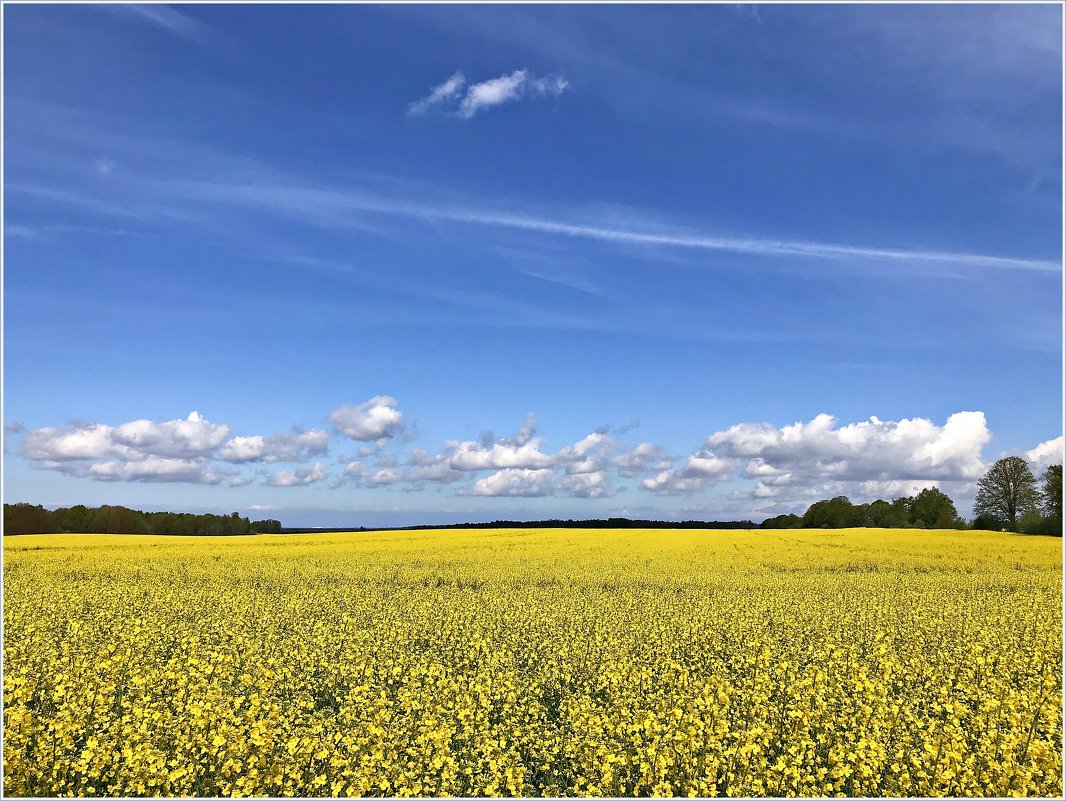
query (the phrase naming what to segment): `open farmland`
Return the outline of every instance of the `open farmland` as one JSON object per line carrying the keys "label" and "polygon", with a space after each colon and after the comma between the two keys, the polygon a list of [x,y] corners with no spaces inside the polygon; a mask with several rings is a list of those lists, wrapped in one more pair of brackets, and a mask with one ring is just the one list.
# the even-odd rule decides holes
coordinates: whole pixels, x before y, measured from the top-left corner
{"label": "open farmland", "polygon": [[7,795],[836,795],[1060,795],[1062,788],[1062,541],[977,531],[854,530],[798,531],[522,530],[517,529],[206,538],[61,535],[8,538],[4,543],[4,790]]}

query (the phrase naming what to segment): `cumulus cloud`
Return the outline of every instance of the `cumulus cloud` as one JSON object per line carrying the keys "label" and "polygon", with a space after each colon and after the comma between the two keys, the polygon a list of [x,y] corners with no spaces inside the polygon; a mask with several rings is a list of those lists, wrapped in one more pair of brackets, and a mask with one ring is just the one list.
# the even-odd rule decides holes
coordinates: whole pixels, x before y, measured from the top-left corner
{"label": "cumulus cloud", "polygon": [[711,482],[705,478],[684,477],[678,471],[666,470],[658,473],[653,477],[643,479],[640,483],[641,488],[662,495],[686,495],[698,492],[708,487]]}
{"label": "cumulus cloud", "polygon": [[715,433],[680,468],[664,470],[640,483],[641,488],[660,494],[688,494],[700,491],[715,483],[729,481],[743,468],[743,477],[758,480],[751,494],[756,498],[793,497],[810,492],[820,496],[831,490],[852,489],[860,493],[907,489],[912,492],[941,481],[972,482],[986,469],[980,453],[991,437],[983,413],[965,411],[952,414],[942,427],[925,418],[882,421],[877,418],[838,427],[832,415],[818,414],[813,420],[780,427],[767,423],[741,423]]}
{"label": "cumulus cloud", "polygon": [[129,482],[162,483],[178,482],[216,485],[232,474],[224,470],[214,468],[204,460],[189,460],[150,456],[139,460],[125,461],[114,459],[99,461],[74,460],[64,461],[45,460],[37,463],[39,467],[55,471],[69,476],[112,482],[124,481]]}
{"label": "cumulus cloud", "polygon": [[732,477],[736,467],[735,461],[719,458],[705,446],[687,458],[683,466],[676,469],[660,471],[656,476],[642,480],[639,485],[645,489],[663,495],[685,495],[700,491],[716,483],[727,481]]}
{"label": "cumulus cloud", "polygon": [[313,429],[307,432],[295,431],[267,437],[260,435],[234,437],[225,443],[219,453],[219,458],[233,463],[262,462],[272,463],[280,461],[299,462],[306,461],[314,456],[327,453],[328,435],[326,431],[319,429]]}
{"label": "cumulus cloud", "polygon": [[[304,461],[327,451],[329,434],[320,428],[307,431],[297,429],[273,436],[252,435],[230,437],[229,425],[212,423],[194,410],[186,418],[159,422],[141,419],[114,426],[102,423],[86,423],[36,429],[27,433],[22,442],[21,454],[43,468],[74,476],[106,481],[181,482],[204,484],[226,484],[231,487],[244,486],[252,481],[230,465],[255,462]],[[369,419],[364,425],[389,425],[369,409]],[[307,473],[281,474],[280,481],[303,480]]]}
{"label": "cumulus cloud", "polygon": [[5,432],[13,434],[18,434],[25,431],[25,427],[19,422],[16,421],[4,423],[3,427]]}
{"label": "cumulus cloud", "polygon": [[985,468],[980,452],[991,438],[983,412],[963,412],[953,413],[942,427],[923,417],[886,422],[872,416],[870,420],[837,427],[832,415],[820,414],[807,423],[799,422],[779,428],[767,423],[742,423],[711,435],[706,442],[706,451],[727,459],[741,458],[756,460],[750,469],[792,473],[794,478],[816,476],[845,480],[944,479],[967,480],[977,478]]}
{"label": "cumulus cloud", "polygon": [[174,482],[209,484],[218,484],[227,476],[201,462],[172,458],[150,456],[140,461],[116,461],[98,462],[87,466],[85,474],[91,478],[104,481],[155,482],[159,483]]}
{"label": "cumulus cloud", "polygon": [[467,86],[465,94],[461,91],[466,82],[462,72],[456,72],[444,82],[432,88],[428,95],[408,105],[408,114],[419,115],[435,109],[451,109],[459,118],[468,119],[482,111],[508,102],[545,97],[557,97],[569,88],[569,82],[561,75],[535,76],[524,68]]}
{"label": "cumulus cloud", "polygon": [[345,466],[344,474],[349,477],[354,478],[362,478],[369,475],[370,473],[369,469],[359,460],[354,460],[348,462]]}
{"label": "cumulus cloud", "polygon": [[608,455],[613,445],[613,441],[604,431],[600,430],[592,433],[575,443],[560,449],[554,457],[553,461],[565,469],[568,474],[582,474],[601,473],[608,465]]}
{"label": "cumulus cloud", "polygon": [[431,89],[428,95],[409,104],[408,113],[414,115],[423,114],[432,108],[446,103],[456,98],[465,82],[465,78],[462,73],[457,71],[447,80]]}
{"label": "cumulus cloud", "polygon": [[1061,435],[1053,439],[1043,442],[1026,452],[1027,459],[1042,470],[1053,464],[1063,464],[1064,437]]}
{"label": "cumulus cloud", "polygon": [[669,462],[665,461],[666,457],[664,449],[660,446],[652,443],[643,442],[613,459],[612,463],[617,468],[620,475],[632,478],[656,466],[662,469],[669,468]]}
{"label": "cumulus cloud", "polygon": [[570,497],[591,498],[610,497],[616,493],[608,474],[604,470],[594,472],[583,472],[568,476],[560,482],[561,491]]}
{"label": "cumulus cloud", "polygon": [[508,468],[478,480],[462,494],[486,497],[540,497],[558,495],[589,498],[608,497],[615,494],[607,473],[585,473],[574,475],[561,475],[549,468],[533,469]]}
{"label": "cumulus cloud", "polygon": [[479,472],[495,470],[497,474],[480,479],[472,486],[459,490],[460,494],[532,496],[563,493],[578,497],[599,497],[615,493],[606,473],[613,443],[604,429],[599,429],[554,453],[544,451],[542,438],[537,435],[537,415],[529,414],[515,435],[499,437],[487,432],[479,440],[448,440],[439,453],[433,454],[421,448],[411,450],[403,467],[390,459],[379,459],[374,469],[361,460],[349,462],[345,470],[345,477],[336,486],[347,482],[369,487],[405,484],[407,490],[428,483],[445,484],[469,479]]}
{"label": "cumulus cloud", "polygon": [[343,405],[335,409],[328,418],[338,431],[351,439],[358,441],[369,441],[382,440],[402,432],[405,427],[404,415],[396,408],[398,401],[391,396],[379,395],[357,406]]}
{"label": "cumulus cloud", "polygon": [[454,469],[464,471],[473,471],[497,468],[520,468],[529,469],[546,467],[552,463],[552,457],[540,451],[538,441],[527,442],[522,445],[513,445],[501,442],[494,443],[488,447],[484,447],[481,443],[473,441],[453,442],[448,443],[448,463]]}
{"label": "cumulus cloud", "polygon": [[316,462],[312,467],[302,468],[297,468],[291,471],[280,471],[268,476],[266,483],[271,487],[285,487],[306,486],[324,480],[328,475],[325,465]]}
{"label": "cumulus cloud", "polygon": [[98,423],[75,426],[42,428],[27,433],[22,446],[22,454],[36,461],[61,461],[85,459],[97,459],[112,456],[128,460],[145,459],[151,456],[181,459],[187,459],[205,456],[219,446],[229,434],[229,426],[211,424],[194,410],[187,418],[157,423],[144,419],[122,424],[116,427]]}
{"label": "cumulus cloud", "polygon": [[217,448],[229,433],[229,426],[223,424],[215,425],[206,420],[198,412],[192,411],[185,420],[173,420],[158,424],[143,419],[123,424],[113,429],[112,438],[118,445],[128,447],[142,453],[170,457],[191,457],[202,456]]}
{"label": "cumulus cloud", "polygon": [[476,481],[465,494],[496,497],[534,497],[550,495],[556,478],[554,471],[548,468],[533,469],[523,468],[508,468]]}

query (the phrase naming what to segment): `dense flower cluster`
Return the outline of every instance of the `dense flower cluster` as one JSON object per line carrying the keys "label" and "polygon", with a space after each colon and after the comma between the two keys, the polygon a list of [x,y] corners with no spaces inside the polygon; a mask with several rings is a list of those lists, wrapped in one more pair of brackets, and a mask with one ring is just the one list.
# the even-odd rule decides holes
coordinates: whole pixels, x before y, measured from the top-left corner
{"label": "dense flower cluster", "polygon": [[6,795],[523,796],[736,795],[1060,796],[1062,789],[1062,568],[1059,541],[995,533],[897,530],[782,531],[519,530],[515,529],[200,539],[95,535],[25,536],[4,541],[4,791]]}

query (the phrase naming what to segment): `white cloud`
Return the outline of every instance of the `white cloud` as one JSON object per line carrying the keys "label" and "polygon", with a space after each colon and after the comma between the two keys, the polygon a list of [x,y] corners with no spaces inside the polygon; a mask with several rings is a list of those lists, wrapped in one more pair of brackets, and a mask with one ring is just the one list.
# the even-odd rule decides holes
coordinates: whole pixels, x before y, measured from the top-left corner
{"label": "white cloud", "polygon": [[515,445],[525,445],[535,436],[537,427],[537,416],[532,413],[528,413],[525,422],[514,438]]}
{"label": "white cloud", "polygon": [[328,433],[318,428],[305,432],[296,431],[268,437],[260,435],[235,437],[226,442],[218,454],[222,460],[236,463],[253,462],[271,462],[286,461],[301,462],[327,452]]}
{"label": "white cloud", "polygon": [[[349,462],[344,476],[360,485],[372,487],[406,483],[411,489],[422,483],[450,483],[471,478],[471,474],[491,470],[499,471],[495,475],[480,479],[472,486],[460,490],[459,494],[493,495],[506,494],[532,496],[563,493],[578,497],[602,497],[614,492],[605,472],[613,442],[601,428],[554,453],[543,451],[541,438],[537,436],[537,416],[530,413],[515,435],[496,438],[487,433],[479,440],[449,440],[438,454],[432,454],[421,448],[411,450],[403,467],[399,467],[394,459],[378,459],[376,472],[360,460]],[[342,486],[343,480],[334,486]]]}
{"label": "white cloud", "polygon": [[559,75],[553,75],[540,78],[530,78],[527,82],[527,86],[530,92],[536,95],[542,95],[559,96],[570,86],[569,82],[563,77]]}
{"label": "white cloud", "polygon": [[509,468],[478,480],[464,494],[495,497],[538,497],[552,494],[556,477],[554,471],[548,468],[535,469]]}
{"label": "white cloud", "polygon": [[472,486],[459,494],[487,497],[542,497],[563,494],[571,497],[590,498],[609,497],[615,493],[609,478],[604,472],[561,475],[549,468],[533,469],[508,468],[476,481]]}
{"label": "white cloud", "polygon": [[860,483],[861,498],[869,498],[892,499],[905,496],[913,496],[925,489],[939,487],[941,482],[933,480],[905,480],[865,481]]}
{"label": "white cloud", "polygon": [[124,460],[135,460],[157,457],[186,459],[206,456],[224,441],[230,430],[227,425],[210,423],[194,410],[187,418],[157,423],[144,419],[125,423],[115,427],[99,423],[37,429],[28,433],[23,441],[22,454],[37,461],[61,461],[118,457]]}
{"label": "white cloud", "polygon": [[475,471],[496,468],[539,468],[549,466],[553,461],[550,456],[540,451],[538,441],[534,440],[521,445],[513,445],[497,442],[486,448],[476,441],[449,442],[448,447],[449,452],[448,461],[453,469],[465,471]]}
{"label": "white cloud", "polygon": [[97,462],[87,466],[85,475],[96,480],[107,481],[159,482],[178,482],[208,484],[219,484],[226,476],[219,472],[213,470],[202,462],[182,459],[149,456],[140,461],[115,461]]}
{"label": "white cloud", "polygon": [[329,420],[339,432],[354,440],[361,441],[381,440],[402,432],[406,426],[404,416],[396,407],[398,402],[394,397],[379,395],[357,406],[345,405],[336,408],[329,416]]}
{"label": "white cloud", "polygon": [[366,483],[377,486],[388,485],[400,483],[406,480],[406,476],[397,469],[393,467],[387,467],[369,474],[365,479]]}
{"label": "white cloud", "polygon": [[428,95],[408,105],[408,114],[419,115],[435,109],[451,108],[458,117],[468,119],[485,109],[526,98],[557,97],[569,88],[569,82],[560,75],[537,77],[524,68],[501,76],[469,85],[460,100],[461,91],[466,82],[462,72],[456,72],[444,82],[434,87]]}
{"label": "white cloud", "polygon": [[277,487],[283,487],[306,486],[324,480],[328,475],[326,468],[320,463],[315,463],[312,467],[304,468],[297,468],[291,471],[280,471],[269,476],[266,483],[270,486]]}
{"label": "white cloud", "polygon": [[410,104],[407,113],[416,115],[424,113],[430,109],[453,99],[457,96],[465,81],[463,74],[458,71],[442,83],[432,88],[427,96]]}
{"label": "white cloud", "polygon": [[143,419],[123,424],[113,429],[112,438],[119,446],[124,446],[148,455],[178,457],[202,456],[217,448],[230,432],[229,426],[223,424],[215,425],[206,420],[198,412],[192,411],[185,420],[173,420],[157,424]]}
{"label": "white cloud", "polygon": [[564,467],[568,474],[584,474],[601,473],[608,465],[607,457],[610,450],[613,446],[613,440],[602,431],[595,431],[572,445],[562,448],[554,457],[553,461],[558,465]]}
{"label": "white cloud", "polygon": [[[673,225],[666,227],[644,227],[634,224],[619,225],[609,217],[594,221],[557,217],[547,217],[490,204],[430,202],[413,194],[401,197],[331,186],[311,187],[277,183],[265,175],[260,180],[235,183],[177,180],[167,183],[170,201],[221,204],[268,211],[308,224],[329,228],[351,226],[354,210],[406,218],[530,231],[558,237],[572,237],[610,243],[748,254],[781,258],[803,257],[841,263],[856,261],[912,265],[917,263],[947,267],[1033,271],[1060,278],[1063,266],[1059,257],[1041,258],[831,242],[760,238],[749,236],[723,236]],[[68,188],[9,182],[8,191],[81,207],[89,207],[101,214],[141,218],[146,215],[170,217],[176,210],[142,203],[135,211]]]}
{"label": "white cloud", "polygon": [[699,477],[685,477],[675,470],[664,470],[649,478],[643,479],[640,483],[641,488],[663,495],[686,495],[698,492],[708,487],[711,482],[707,478]]}
{"label": "white cloud", "polygon": [[346,464],[344,474],[349,477],[356,478],[362,478],[370,475],[370,471],[361,461],[355,460],[349,462]]}
{"label": "white cloud", "polygon": [[665,452],[661,446],[646,442],[642,442],[630,450],[614,458],[612,462],[618,469],[620,475],[627,477],[635,477],[665,460]]}
{"label": "white cloud", "polygon": [[144,418],[116,426],[94,423],[36,429],[27,433],[22,444],[21,453],[40,467],[73,476],[105,481],[160,482],[182,482],[204,484],[217,484],[233,476],[233,469],[211,467],[208,461],[211,455],[227,437],[230,430],[227,425],[212,423],[193,410],[186,418],[156,423]]}
{"label": "white cloud", "polygon": [[768,423],[735,425],[708,438],[706,448],[722,459],[740,458],[757,460],[748,469],[793,473],[793,480],[816,477],[855,481],[908,479],[969,480],[978,477],[984,469],[981,451],[991,438],[983,412],[959,412],[950,416],[943,426],[937,426],[925,417],[884,422],[873,416],[869,421],[854,423],[837,428],[832,415],[820,414],[807,423],[800,422],[778,428]]}
{"label": "white cloud", "polygon": [[560,484],[561,490],[570,497],[589,498],[611,497],[616,493],[608,475],[604,470],[594,472],[583,472],[565,477]]}
{"label": "white cloud", "polygon": [[713,434],[680,468],[660,471],[656,476],[642,480],[639,486],[653,493],[675,495],[697,493],[716,483],[731,480],[743,467],[743,477],[757,480],[751,496],[763,499],[806,498],[812,493],[821,497],[829,493],[853,492],[867,496],[879,493],[906,494],[942,481],[973,482],[986,468],[980,453],[991,437],[983,412],[959,412],[951,415],[942,427],[924,418],[882,421],[877,418],[837,427],[833,416],[822,413],[807,423],[799,422],[779,428],[769,423],[741,423]]}
{"label": "white cloud", "polygon": [[461,103],[458,113],[461,117],[468,118],[476,114],[479,110],[517,99],[521,96],[524,85],[527,81],[528,73],[526,69],[519,69],[510,74],[471,85]]}
{"label": "white cloud", "polygon": [[1053,464],[1063,464],[1064,437],[1061,435],[1053,439],[1043,442],[1026,452],[1027,459],[1042,470]]}
{"label": "white cloud", "polygon": [[678,495],[691,494],[702,490],[716,483],[730,480],[737,467],[737,461],[718,458],[706,446],[687,458],[683,466],[677,469],[660,471],[656,476],[642,480],[639,485],[645,489],[663,495]]}
{"label": "white cloud", "polygon": [[96,7],[113,14],[132,16],[157,27],[175,36],[202,44],[207,44],[214,30],[189,15],[162,4],[109,4]]}

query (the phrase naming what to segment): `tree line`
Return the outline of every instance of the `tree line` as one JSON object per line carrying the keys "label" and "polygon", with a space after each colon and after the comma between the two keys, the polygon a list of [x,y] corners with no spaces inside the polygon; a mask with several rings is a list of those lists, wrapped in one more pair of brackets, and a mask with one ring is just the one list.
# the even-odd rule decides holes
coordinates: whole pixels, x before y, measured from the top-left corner
{"label": "tree line", "polygon": [[121,506],[104,505],[99,507],[75,506],[49,510],[41,506],[26,503],[8,504],[3,505],[4,534],[92,533],[204,536],[228,536],[267,533],[281,533],[281,521],[270,519],[253,521],[234,512],[230,515],[198,514],[167,512],[145,512]]}
{"label": "tree line", "polygon": [[423,524],[411,526],[369,527],[292,527],[282,529],[282,533],[338,533],[345,532],[468,529],[562,528],[587,529],[623,529],[627,528],[646,529],[733,529],[740,530],[757,528],[756,524],[750,520],[732,521],[703,521],[697,520],[667,521],[613,517],[605,519],[552,519],[519,521],[511,520],[496,520],[489,522],[465,522],[441,524]]}
{"label": "tree line", "polygon": [[873,527],[884,528],[965,528],[1063,536],[1063,493],[1061,464],[1048,467],[1039,486],[1026,461],[1019,457],[1006,457],[994,463],[979,481],[974,506],[974,518],[968,523],[959,516],[951,498],[937,488],[924,489],[915,495],[897,498],[891,502],[879,499],[869,503],[854,504],[845,495],[815,502],[802,515],[788,514],[768,518],[760,526],[768,529]]}
{"label": "tree line", "polygon": [[[802,515],[788,514],[768,518],[759,525],[764,529],[877,527],[882,528],[968,528],[1063,536],[1063,509],[1062,464],[1052,465],[1044,473],[1039,487],[1026,461],[1019,457],[1007,457],[996,462],[979,481],[974,507],[974,518],[968,523],[960,517],[951,498],[937,488],[927,488],[912,496],[854,504],[845,495],[815,502]],[[263,533],[280,534],[310,529],[282,529],[280,521],[272,519],[251,521],[235,512],[230,515],[148,512],[117,506],[88,507],[81,505],[50,510],[36,504],[3,504],[4,534],[105,533],[207,536],[227,536]],[[495,521],[488,523],[464,523],[410,527],[415,528],[515,528],[519,527],[744,529],[756,527],[751,521],[660,521],[613,518],[592,520]],[[366,531],[365,527],[348,527],[341,529],[312,529],[316,531]]]}

